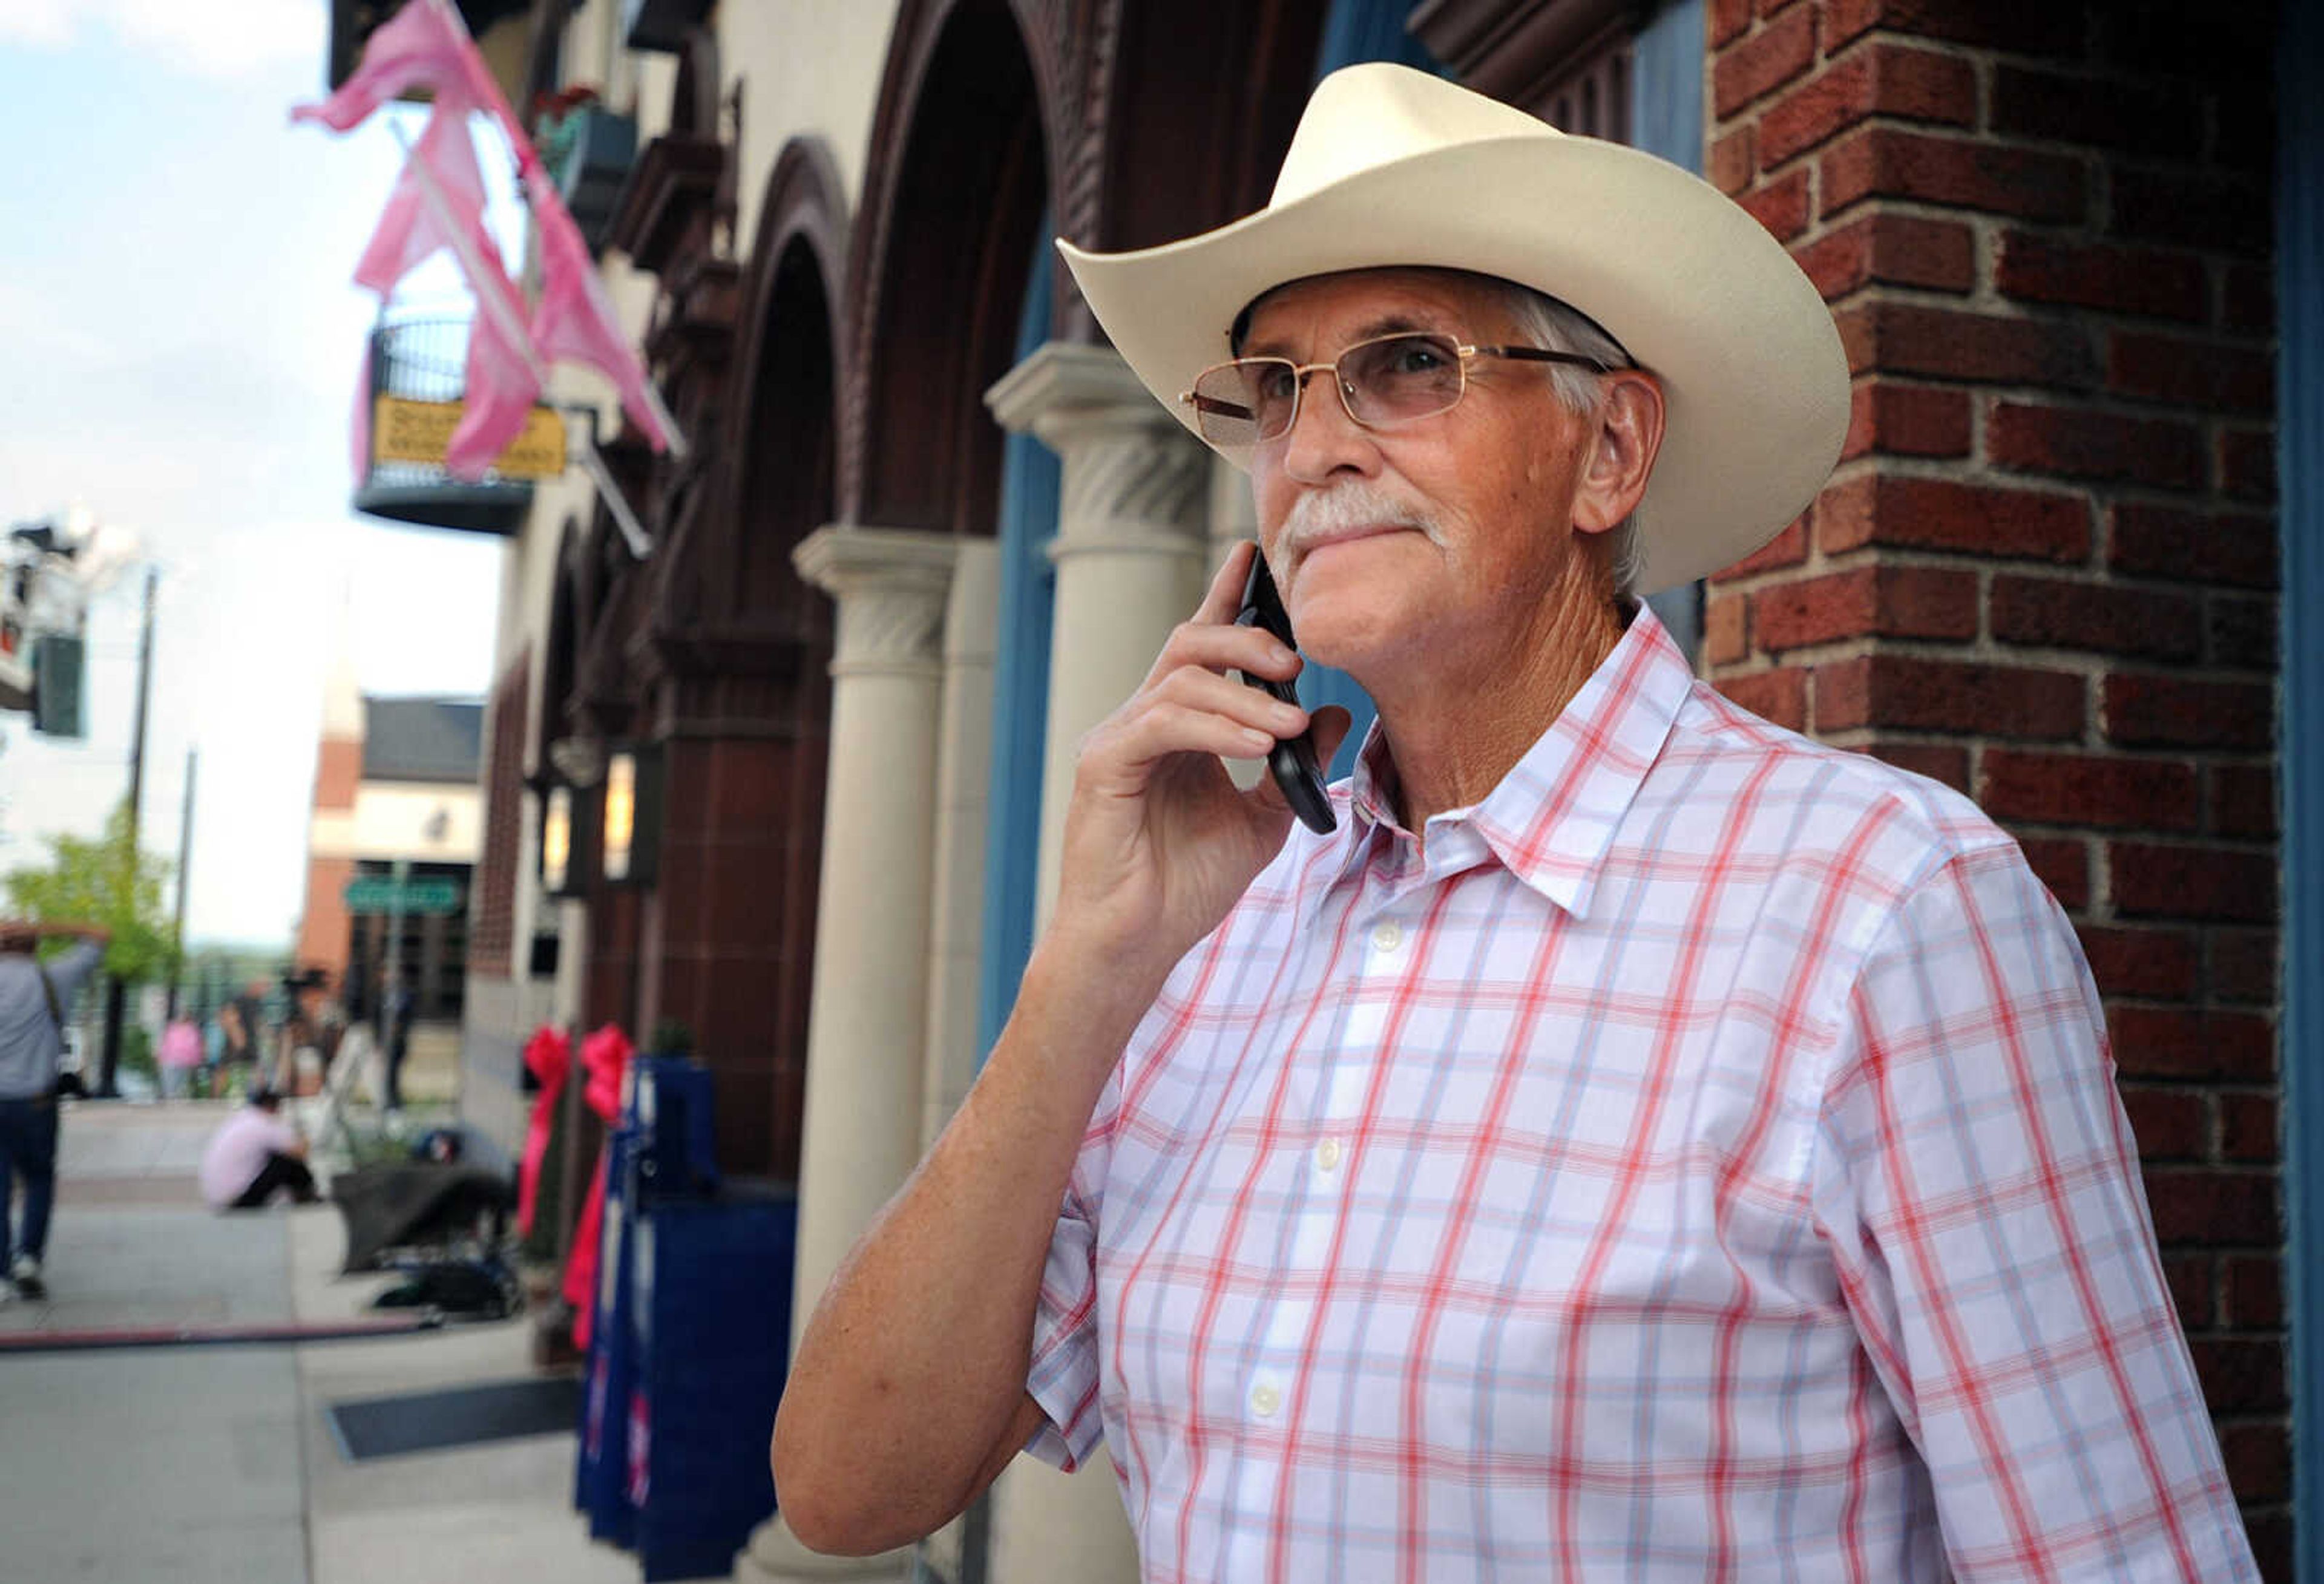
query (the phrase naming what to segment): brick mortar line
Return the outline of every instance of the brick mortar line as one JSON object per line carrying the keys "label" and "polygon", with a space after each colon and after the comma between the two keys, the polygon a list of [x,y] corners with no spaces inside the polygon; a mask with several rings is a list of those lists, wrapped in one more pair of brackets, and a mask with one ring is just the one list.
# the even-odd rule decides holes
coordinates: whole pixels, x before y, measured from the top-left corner
{"label": "brick mortar line", "polygon": [[[2200,848],[2209,852],[2264,858],[2277,854],[2279,844],[2271,839],[2239,837],[2209,836],[2198,832],[2162,831],[2151,826],[2098,826],[2012,819],[2005,826],[2010,833],[2037,839],[2083,840]],[[2229,921],[2200,920],[2196,924],[2218,924],[2227,927],[2264,927]]]}
{"label": "brick mortar line", "polygon": [[[1824,555],[1831,570],[1818,576],[1835,576],[1869,565],[1942,570],[1977,570],[1997,575],[2019,575],[2024,568],[2037,571],[2054,579],[2096,588],[2120,587],[2135,592],[2180,592],[2200,601],[2216,597],[2281,603],[2280,591],[2114,568],[2102,563],[2070,562],[1925,545],[1883,545],[1868,543]],[[1754,592],[1766,586],[1788,586],[1804,580],[1785,575],[1800,570],[1795,566],[1765,568],[1738,579],[1722,579],[1714,587],[1714,593]],[[2275,668],[2250,668],[2269,677],[2277,675]]]}
{"label": "brick mortar line", "polygon": [[[2093,822],[2040,821],[2013,816],[2007,820],[2009,829],[2039,837],[2089,837],[2197,846],[2212,851],[2263,857],[2280,850],[2279,838],[2214,832],[2200,820],[2193,829],[2166,829],[2152,824],[2108,824]],[[1903,734],[1866,728],[1850,728],[1817,738],[1826,745],[1877,758],[1883,748],[1959,749],[1970,757],[1997,750],[2006,752],[2041,752],[2097,760],[2107,765],[2123,762],[2165,767],[2183,760],[2167,757],[2146,760],[2130,752],[2114,754],[2051,743],[2029,750],[2016,740],[1988,738],[1968,740]],[[1969,768],[1971,787],[1987,778],[1980,756]]]}
{"label": "brick mortar line", "polygon": [[[2084,390],[2040,385],[2027,391],[2033,400],[2016,397],[2024,405],[2068,408],[2132,419],[2175,418],[2206,429],[2216,424],[2240,429],[2274,428],[2273,410],[2240,409],[2230,410],[2192,405],[2182,400],[2127,394],[2105,386]],[[2139,483],[2143,487],[2181,498],[2191,494],[2217,494],[2234,500],[2224,484],[2178,487]],[[2118,487],[2110,476],[2091,479],[2082,486],[2096,489]],[[2015,391],[2021,388],[1985,382],[1985,388],[1997,394]],[[2014,476],[2077,476],[2019,473]],[[2123,480],[2125,487],[2138,481]]]}
{"label": "brick mortar line", "polygon": [[[2095,59],[2087,37],[2080,50],[2069,54],[2043,53],[1924,35],[1877,23],[1833,47],[1828,42],[1821,16],[1811,63],[1828,62],[1874,41],[1893,42],[1991,66],[2022,65],[2052,75],[2100,84],[2120,83],[2141,87],[2187,87],[2197,80],[2179,73],[2135,70],[2125,65],[2112,65],[2109,76],[2098,74],[2089,64]],[[1743,30],[1723,43],[1711,43],[1706,31],[1704,54],[1706,74],[1719,60],[1776,24],[1756,14]],[[1794,78],[1756,97],[1726,120],[1737,119],[1753,106],[1803,79]],[[2206,92],[2197,87],[2198,96],[2207,100],[2216,98],[2216,90]]]}
{"label": "brick mortar line", "polygon": [[[2125,1077],[2121,1082],[2163,1092],[2190,1092],[2229,1098],[2276,1098],[2280,1091],[2273,1085],[2261,1086],[2243,1082],[2181,1077],[2134,1074]],[[2264,1163],[2238,1157],[2223,1157],[2222,1164],[2242,1168],[2264,1168]],[[2141,1005],[2130,1009],[2175,1011],[2187,1009],[2179,1006],[2152,1007]],[[2126,1003],[2110,998],[2107,1004],[2111,1008]]]}
{"label": "brick mortar line", "polygon": [[[2059,475],[2015,472],[1988,462],[1971,466],[1967,459],[1872,452],[1838,461],[1819,493],[1867,475],[2029,489],[2052,494],[2087,496],[2094,505],[2142,504],[2184,509],[2191,500],[2216,501],[2217,509],[2267,517],[2279,515],[2280,502],[2229,494],[2223,487],[2172,488],[2121,478],[2073,479]],[[1907,377],[1945,388],[1958,388],[1997,397],[2019,389],[1912,374]],[[2252,425],[2233,419],[2211,419],[2256,430],[2273,430],[2274,424]],[[1867,373],[1853,378],[1873,377],[1873,370]]]}
{"label": "brick mortar line", "polygon": [[[2111,213],[2101,212],[2076,222],[2010,215],[1972,206],[1950,204],[1913,195],[1868,192],[1850,200],[1847,207],[1830,215],[1822,212],[1819,167],[1809,166],[1811,200],[1807,222],[1798,235],[1782,242],[1788,249],[1807,245],[1863,217],[1867,206],[1879,206],[1877,212],[1924,218],[1988,223],[2028,231],[2046,240],[2071,240],[2080,244],[2165,252],[2218,263],[2264,266],[2264,257],[2222,246],[2207,247],[2169,238],[2114,235],[2105,230]],[[1905,128],[1950,124],[1908,121],[1882,113],[1857,124],[1771,168],[1757,166],[1756,141],[1754,150],[1755,179],[1734,197],[1738,200],[1765,191],[1791,176],[1798,161],[1830,147],[1853,131],[1876,120],[1895,120]],[[2092,207],[2109,210],[2111,205]]]}
{"label": "brick mortar line", "polygon": [[[2128,333],[2189,342],[2218,344],[2218,351],[2275,352],[2280,338],[2276,334],[2227,328],[2197,322],[2103,307],[2012,297],[1994,290],[1962,292],[1905,282],[1868,280],[1825,301],[1835,318],[1844,310],[1889,305],[1933,309],[1996,322]],[[1869,379],[1910,380],[1951,388],[1968,386],[1988,390],[2009,390],[2020,387],[1980,376],[1945,374],[1919,370],[1889,370],[1876,366],[1850,371],[1851,382]],[[2195,407],[2184,400],[2116,393],[2102,382],[2089,388],[2094,394],[2115,394],[2118,400],[2145,403],[2170,403],[2181,410],[2255,423],[2274,408],[2224,410]],[[2044,383],[2025,387],[2055,395],[2074,395],[2078,388]]]}
{"label": "brick mortar line", "polygon": [[[1848,646],[1879,645],[1877,654],[1953,661],[1991,662],[2091,676],[2121,675],[2142,677],[2152,675],[2232,685],[2273,682],[2278,675],[2273,670],[2180,663],[2153,654],[2127,654],[2044,645],[2023,645],[1990,636],[1989,629],[1977,637],[1950,640],[1922,634],[1866,633],[1839,636],[1776,650],[1755,641],[1752,651],[1781,666],[1820,666],[1862,657],[1863,651]],[[2205,751],[2260,756],[2260,749]],[[2082,668],[2085,659],[2103,668],[2095,673]],[[2125,667],[2169,668],[2161,673]]]}
{"label": "brick mortar line", "polygon": [[[1888,377],[1906,379],[1941,388],[1954,388],[2046,406],[2067,407],[2131,418],[2180,417],[2196,425],[2222,424],[2249,429],[2273,429],[2273,408],[2224,410],[2194,406],[2182,400],[2126,394],[2102,383],[2088,388],[2001,380],[1989,377],[1941,374],[1920,370],[1884,370],[1876,366],[1850,372],[1851,387],[1857,379]],[[2139,487],[2181,498],[2190,494],[2218,493],[2227,499],[2247,499],[2227,494],[2224,486],[2209,484],[2181,488],[2084,476],[2078,488]],[[1920,464],[1957,463],[1960,459],[1876,454]],[[2076,477],[2071,475],[2016,472],[1986,465],[2012,477]]]}
{"label": "brick mortar line", "polygon": [[[1955,662],[1967,660],[2063,671],[2090,679],[2110,675],[2156,676],[2168,679],[2249,685],[2277,679],[2275,671],[2176,662],[2154,656],[2127,655],[2050,645],[2016,644],[1982,633],[1976,639],[1947,640],[1918,635],[1858,634],[1839,637],[1783,651],[1783,664],[1813,666],[1862,657],[1861,645],[1878,644],[1880,654]],[[2258,755],[2261,749],[2217,751]],[[1752,652],[1769,655],[1755,643]],[[1797,581],[1775,586],[1795,586]]]}
{"label": "brick mortar line", "polygon": [[[2191,769],[2273,768],[2277,756],[2253,751],[2237,753],[2226,751],[2159,748],[2108,748],[2094,751],[2054,743],[2036,751],[2103,758],[2109,762],[2123,761],[2156,764],[2190,763]],[[1838,746],[1852,747],[1860,742],[1932,747],[1999,748],[2006,751],[2026,751],[2020,740],[1987,735],[1964,737],[1923,727],[1859,726],[1837,730],[1818,740]],[[2240,837],[2234,840],[2274,842],[2277,838]]]}
{"label": "brick mortar line", "polygon": [[1993,222],[1996,226],[2025,231],[2043,240],[2121,250],[2159,252],[2199,260],[2232,264],[2263,265],[2268,261],[2223,246],[2206,246],[2177,240],[2096,233],[2089,224],[2001,214],[1990,210],[1969,209],[1932,204],[1930,200],[1900,197],[1881,201],[1914,207],[1912,211],[1954,216],[1970,216]]}

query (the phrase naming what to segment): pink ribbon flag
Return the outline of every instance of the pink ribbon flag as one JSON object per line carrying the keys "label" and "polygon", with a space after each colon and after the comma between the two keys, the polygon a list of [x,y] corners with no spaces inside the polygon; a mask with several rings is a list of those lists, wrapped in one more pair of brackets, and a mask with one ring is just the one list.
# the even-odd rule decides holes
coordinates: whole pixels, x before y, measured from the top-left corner
{"label": "pink ribbon flag", "polygon": [[[570,214],[449,0],[407,0],[400,12],[371,35],[358,68],[326,102],[294,107],[291,117],[346,133],[397,96],[423,87],[433,95],[433,108],[355,272],[355,281],[385,299],[408,272],[443,246],[451,248],[478,299],[466,360],[464,415],[447,447],[447,468],[459,479],[478,479],[521,429],[554,359],[594,366],[614,385],[625,412],[658,451],[680,444],[668,414],[621,329]],[[467,121],[478,111],[492,116],[510,142],[541,242],[541,294],[530,318],[484,220],[484,188]]]}

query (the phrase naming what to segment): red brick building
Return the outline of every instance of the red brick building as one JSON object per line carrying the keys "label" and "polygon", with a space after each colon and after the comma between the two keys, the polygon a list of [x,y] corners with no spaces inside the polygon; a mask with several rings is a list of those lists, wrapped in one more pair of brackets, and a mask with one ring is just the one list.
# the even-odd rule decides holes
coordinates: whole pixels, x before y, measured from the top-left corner
{"label": "red brick building", "polygon": [[[469,952],[468,886],[480,847],[481,700],[456,698],[383,698],[360,695],[350,662],[342,655],[328,674],[309,824],[308,877],[296,949],[300,968],[318,971],[359,1015],[374,1012],[389,973],[408,974],[420,1020],[456,1020],[462,1013]],[[424,883],[434,893],[424,906],[392,912],[349,905],[348,887],[359,879],[385,883],[398,875]]]}
{"label": "red brick building", "polygon": [[1833,307],[1855,373],[1855,419],[1840,468],[1808,514],[1708,590],[1705,660],[1725,692],[1781,723],[1888,759],[1964,789],[2012,830],[2078,926],[2108,1008],[2122,1091],[2140,1142],[2163,1258],[2256,1547],[2271,1577],[2290,1577],[2291,1527],[2277,1064],[2281,961],[2275,718],[2278,649],[2272,53],[2274,21],[2266,7],[2048,5],[1962,0],[1713,0],[1708,173],[1787,243]]}

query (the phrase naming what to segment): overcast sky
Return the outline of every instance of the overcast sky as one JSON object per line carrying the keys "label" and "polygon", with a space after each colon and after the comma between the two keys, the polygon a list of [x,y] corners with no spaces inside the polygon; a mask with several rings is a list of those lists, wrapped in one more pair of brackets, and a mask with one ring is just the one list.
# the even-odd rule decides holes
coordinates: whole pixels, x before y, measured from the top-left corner
{"label": "overcast sky", "polygon": [[[346,645],[365,692],[481,694],[488,687],[501,540],[379,524],[350,514],[349,418],[374,299],[347,280],[393,180],[401,153],[379,116],[346,137],[287,123],[291,104],[321,97],[327,5],[320,0],[0,0],[0,524],[45,516],[79,500],[104,523],[134,530],[161,576],[143,801],[144,845],[174,859],[188,746],[201,751],[188,921],[190,938],[275,945],[288,940],[302,902],[305,837],[326,665]],[[142,566],[92,607],[88,741],[69,745],[33,736],[25,714],[0,712],[0,872],[42,860],[44,833],[95,833],[127,785]]]}

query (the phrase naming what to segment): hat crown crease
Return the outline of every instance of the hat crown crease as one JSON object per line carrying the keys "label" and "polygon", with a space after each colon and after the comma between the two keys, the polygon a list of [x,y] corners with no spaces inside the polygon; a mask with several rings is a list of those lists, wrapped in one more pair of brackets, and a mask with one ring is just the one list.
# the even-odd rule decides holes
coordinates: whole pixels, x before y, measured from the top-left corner
{"label": "hat crown crease", "polygon": [[1270,208],[1288,205],[1356,173],[1438,149],[1499,137],[1558,137],[1563,135],[1530,115],[1414,69],[1379,62],[1342,69],[1319,84],[1295,133],[1270,198]]}

